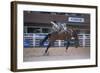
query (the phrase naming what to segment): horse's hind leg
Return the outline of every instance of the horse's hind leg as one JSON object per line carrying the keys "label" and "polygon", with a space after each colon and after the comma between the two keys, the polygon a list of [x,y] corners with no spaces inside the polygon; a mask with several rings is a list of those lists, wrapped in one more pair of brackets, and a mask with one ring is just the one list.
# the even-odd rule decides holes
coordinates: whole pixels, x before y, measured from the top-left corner
{"label": "horse's hind leg", "polygon": [[48,47],[47,45],[47,49],[46,49],[44,54],[47,54],[49,49],[51,46],[52,45],[54,44],[54,41],[50,41]]}
{"label": "horse's hind leg", "polygon": [[70,41],[69,40],[65,41],[67,42],[66,45],[66,50],[67,52],[69,45],[70,47]]}
{"label": "horse's hind leg", "polygon": [[49,48],[50,48],[51,44],[49,42],[49,46],[48,44],[46,51],[45,49],[45,53],[47,53]]}

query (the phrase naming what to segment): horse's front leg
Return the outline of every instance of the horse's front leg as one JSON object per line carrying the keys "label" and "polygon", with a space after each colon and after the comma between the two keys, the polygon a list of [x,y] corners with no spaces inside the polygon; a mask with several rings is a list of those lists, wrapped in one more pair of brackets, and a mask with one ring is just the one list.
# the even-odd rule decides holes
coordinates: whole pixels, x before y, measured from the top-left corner
{"label": "horse's front leg", "polygon": [[75,39],[75,47],[78,48],[79,44],[79,40],[77,39]]}

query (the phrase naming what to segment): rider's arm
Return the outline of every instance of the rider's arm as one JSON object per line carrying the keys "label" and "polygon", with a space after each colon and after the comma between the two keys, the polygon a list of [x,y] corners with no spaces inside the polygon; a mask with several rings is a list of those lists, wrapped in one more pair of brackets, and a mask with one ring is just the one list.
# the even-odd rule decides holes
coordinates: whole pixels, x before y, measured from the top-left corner
{"label": "rider's arm", "polygon": [[58,30],[59,28],[59,26],[55,23],[52,21],[51,20],[51,24],[53,24],[53,26],[57,28]]}

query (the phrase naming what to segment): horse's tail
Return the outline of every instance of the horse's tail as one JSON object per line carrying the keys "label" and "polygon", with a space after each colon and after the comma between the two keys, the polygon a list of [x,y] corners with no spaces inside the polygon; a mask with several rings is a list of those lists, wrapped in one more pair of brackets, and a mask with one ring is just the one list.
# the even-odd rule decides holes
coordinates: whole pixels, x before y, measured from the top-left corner
{"label": "horse's tail", "polygon": [[47,40],[50,35],[49,33],[48,35],[46,35],[44,39],[40,42],[40,46],[42,46],[46,40]]}

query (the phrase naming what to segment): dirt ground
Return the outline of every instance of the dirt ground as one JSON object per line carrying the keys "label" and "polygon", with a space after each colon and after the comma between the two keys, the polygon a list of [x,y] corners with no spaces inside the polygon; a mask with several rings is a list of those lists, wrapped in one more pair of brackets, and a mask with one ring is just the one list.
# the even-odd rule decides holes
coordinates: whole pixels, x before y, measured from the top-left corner
{"label": "dirt ground", "polygon": [[77,47],[79,48],[72,47],[68,47],[70,48],[66,51],[65,47],[51,47],[48,51],[48,53],[46,54],[44,54],[46,48],[24,48],[23,53],[23,60],[24,62],[37,61],[43,61],[58,60],[63,60],[78,59],[86,59],[90,58],[90,47]]}

